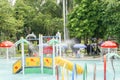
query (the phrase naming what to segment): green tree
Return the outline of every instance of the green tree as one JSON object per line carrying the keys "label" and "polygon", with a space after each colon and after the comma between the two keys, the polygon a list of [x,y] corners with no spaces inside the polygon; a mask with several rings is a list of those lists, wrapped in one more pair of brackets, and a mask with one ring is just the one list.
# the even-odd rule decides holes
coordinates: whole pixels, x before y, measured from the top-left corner
{"label": "green tree", "polygon": [[[55,35],[55,33],[59,30],[61,33],[63,30],[63,26],[62,11],[62,7],[56,4],[56,0],[45,0],[45,3],[44,0],[16,0],[16,2],[14,6],[11,6],[9,2],[6,0],[0,0],[1,4],[0,2],[0,22],[1,38],[5,40],[6,38],[18,39],[22,36],[24,36],[24,37],[28,34],[33,32],[38,35],[40,33],[44,35]],[[10,33],[9,35],[7,34]]]}
{"label": "green tree", "polygon": [[[23,31],[19,31],[18,34],[18,35],[21,34],[21,36],[24,35],[25,36],[31,32],[31,28],[29,28],[33,25],[31,23],[33,22],[31,22],[34,17],[36,14],[34,13],[36,13],[34,9],[32,9],[34,8],[28,5],[24,3],[26,2],[23,0],[17,0],[16,5],[13,7],[15,7],[14,11],[15,13],[15,17],[17,20],[22,22],[23,24],[22,28],[19,30],[21,30]],[[20,37],[19,35],[18,38],[19,37]]]}
{"label": "green tree", "polygon": [[68,19],[69,20],[68,27],[70,31],[71,35],[71,37],[75,37],[80,38],[82,37],[87,38],[95,37],[100,38],[98,37],[108,39],[110,37],[114,39],[120,40],[120,35],[119,37],[120,29],[119,31],[120,27],[120,22],[119,24],[120,20],[119,18],[120,16],[120,4],[119,0],[104,0],[106,1],[100,0],[80,0],[82,1],[76,0],[76,6],[75,6],[73,11],[69,14]]}
{"label": "green tree", "polygon": [[[21,22],[19,25],[19,23],[14,17],[14,10],[13,6],[9,5],[11,4],[7,2],[9,1],[7,0],[2,1],[4,0],[0,0],[0,8],[1,6],[0,11],[0,28],[1,32],[0,30],[1,34],[1,40],[4,40],[11,39],[15,40],[15,38],[17,31],[19,28],[20,27],[22,26]],[[19,27],[16,26],[20,25],[19,26]]]}
{"label": "green tree", "polygon": [[[62,16],[62,15],[61,11],[62,13],[61,9],[62,10],[60,6],[57,5],[54,1],[50,0],[46,0],[46,2],[40,6],[36,6],[38,9],[38,11],[35,10],[36,14],[35,12],[35,15],[31,21],[31,29],[34,33],[39,34],[40,33],[44,35],[54,35],[54,32],[55,34],[58,30],[55,29],[60,29],[61,32],[63,28],[62,27],[61,22],[62,24],[62,18],[61,20]],[[33,7],[34,6],[35,8],[35,5],[30,6]]]}
{"label": "green tree", "polygon": [[120,20],[119,18],[120,16],[120,1],[118,0],[105,0],[104,5],[106,6],[105,9],[105,14],[103,19],[104,23],[104,26],[105,24],[107,28],[106,32],[107,32],[105,37],[107,38],[110,37],[117,40],[119,43],[120,41],[120,35],[119,37],[120,30],[119,32],[120,26],[120,22],[119,24]]}
{"label": "green tree", "polygon": [[43,4],[41,8],[41,12],[44,14],[49,14],[54,18],[55,17],[62,18],[62,8],[55,3],[55,2],[49,0],[47,1]]}
{"label": "green tree", "polygon": [[98,27],[98,25],[99,27],[98,22],[101,16],[100,9],[99,11],[100,6],[99,8],[100,2],[99,4],[98,0],[88,0],[90,1],[86,0],[82,0],[79,4],[78,6],[77,4],[73,11],[69,14],[68,19],[69,20],[68,27],[69,28],[71,37],[82,38],[80,37],[87,38],[94,36],[94,32]]}

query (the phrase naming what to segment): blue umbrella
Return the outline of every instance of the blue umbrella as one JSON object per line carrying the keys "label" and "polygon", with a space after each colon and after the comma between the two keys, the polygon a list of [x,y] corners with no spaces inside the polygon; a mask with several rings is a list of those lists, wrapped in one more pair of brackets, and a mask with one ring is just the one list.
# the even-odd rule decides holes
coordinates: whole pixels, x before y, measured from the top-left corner
{"label": "blue umbrella", "polygon": [[68,45],[66,44],[61,44],[61,47],[64,48],[68,48]]}
{"label": "blue umbrella", "polygon": [[82,44],[77,44],[73,45],[73,48],[86,48],[86,45]]}

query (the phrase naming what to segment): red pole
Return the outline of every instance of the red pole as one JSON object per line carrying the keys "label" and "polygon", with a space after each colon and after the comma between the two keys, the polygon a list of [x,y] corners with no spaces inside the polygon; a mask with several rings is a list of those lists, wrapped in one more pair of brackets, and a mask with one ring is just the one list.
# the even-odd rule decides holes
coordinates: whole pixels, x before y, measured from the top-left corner
{"label": "red pole", "polygon": [[106,80],[106,55],[104,55],[104,80]]}

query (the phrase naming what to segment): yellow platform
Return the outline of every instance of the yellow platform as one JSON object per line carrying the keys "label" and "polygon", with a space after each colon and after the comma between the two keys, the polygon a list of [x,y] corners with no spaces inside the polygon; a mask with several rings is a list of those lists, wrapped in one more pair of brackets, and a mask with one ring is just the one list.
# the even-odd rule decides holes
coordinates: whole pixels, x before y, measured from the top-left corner
{"label": "yellow platform", "polygon": [[52,58],[45,58],[43,59],[44,65],[44,67],[52,67]]}
{"label": "yellow platform", "polygon": [[40,66],[40,58],[38,57],[26,57],[25,60],[25,64],[26,62],[25,67],[35,67]]}
{"label": "yellow platform", "polygon": [[[65,65],[66,65],[65,68],[71,71],[73,70],[73,68],[74,64],[70,61],[62,58],[60,57],[55,57],[55,64],[62,67]],[[26,57],[25,62],[25,67],[35,67],[40,66],[40,57]],[[21,60],[16,61],[13,65],[13,73],[18,73],[22,68],[22,64]],[[43,59],[44,65],[44,67],[52,67],[52,58],[47,58],[47,57]],[[83,72],[83,68],[79,65],[77,63],[76,67],[77,71],[78,74],[82,74]]]}

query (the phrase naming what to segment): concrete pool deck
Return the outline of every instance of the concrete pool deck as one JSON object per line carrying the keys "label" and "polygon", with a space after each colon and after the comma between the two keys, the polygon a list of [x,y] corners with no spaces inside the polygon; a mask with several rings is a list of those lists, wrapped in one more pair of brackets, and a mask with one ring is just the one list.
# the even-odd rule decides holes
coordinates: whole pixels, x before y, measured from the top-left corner
{"label": "concrete pool deck", "polygon": [[101,60],[102,59],[101,56],[97,55],[98,56],[88,56],[80,57],[76,58],[78,57],[68,56],[64,56],[61,58],[65,58],[69,60]]}
{"label": "concrete pool deck", "polygon": [[[23,75],[22,73],[14,74],[12,74],[12,67],[13,63],[20,57],[16,58],[14,58],[9,60],[3,59],[0,60],[0,65],[1,63],[0,70],[0,80],[48,80],[49,77],[49,80],[56,80],[56,77],[52,76],[53,75],[41,74],[27,74]],[[100,59],[101,61],[101,57],[99,56],[93,56],[95,57],[91,56],[86,56],[82,58],[68,57],[70,56],[66,57],[65,56],[62,58],[66,59],[71,60],[71,62],[78,64],[84,68],[85,63],[87,64],[88,70],[88,78],[89,80],[93,80],[94,66],[95,63],[97,67],[96,68],[96,80],[103,80],[103,72],[104,74],[103,70],[104,72],[103,66],[103,62],[99,61]],[[112,80],[114,79],[112,79],[114,74],[113,73],[111,66],[112,65],[108,63],[107,66],[108,64],[107,73],[107,79],[105,80]],[[115,80],[120,80],[120,79],[119,79],[120,75],[119,73],[120,69],[118,66],[117,68],[118,64],[116,64],[116,71],[117,69],[116,74],[116,78]],[[78,80],[82,80],[83,78],[83,74],[78,76]],[[70,71],[68,72],[70,73],[69,76],[70,80],[72,79],[71,74],[72,76],[72,72]],[[60,73],[60,80],[61,80],[62,75]]]}

